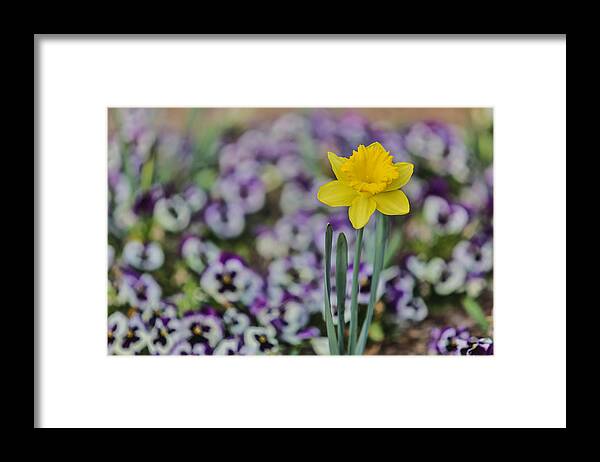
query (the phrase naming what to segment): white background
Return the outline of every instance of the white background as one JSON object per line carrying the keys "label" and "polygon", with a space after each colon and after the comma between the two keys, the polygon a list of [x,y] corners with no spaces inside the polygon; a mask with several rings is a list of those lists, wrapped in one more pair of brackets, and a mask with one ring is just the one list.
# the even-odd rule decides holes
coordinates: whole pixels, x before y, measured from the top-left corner
{"label": "white background", "polygon": [[[40,408],[38,426],[276,426],[375,427],[566,426],[566,39],[536,40],[476,40],[420,39],[315,40],[181,39],[147,40],[66,39],[38,37],[41,186],[41,266],[40,345]],[[495,357],[272,357],[268,358],[206,357],[107,357],[106,352],[106,106],[347,106],[493,106],[495,118]]]}

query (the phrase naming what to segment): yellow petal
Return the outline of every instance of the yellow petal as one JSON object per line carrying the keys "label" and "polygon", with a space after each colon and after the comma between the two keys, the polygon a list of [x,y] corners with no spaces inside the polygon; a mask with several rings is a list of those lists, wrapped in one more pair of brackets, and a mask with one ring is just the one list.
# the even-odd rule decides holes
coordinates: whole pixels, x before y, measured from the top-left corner
{"label": "yellow petal", "polygon": [[376,204],[372,197],[367,197],[360,195],[353,200],[349,210],[349,218],[354,228],[357,229],[363,228],[368,222],[376,207]]}
{"label": "yellow petal", "polygon": [[398,178],[394,179],[388,186],[385,191],[392,191],[400,188],[407,184],[411,177],[413,173],[414,169],[414,165],[410,163],[404,162],[400,162],[393,165],[398,169],[399,174]]}
{"label": "yellow petal", "polygon": [[342,172],[341,167],[347,160],[347,158],[337,156],[337,155],[332,152],[328,152],[328,158],[330,162],[333,171],[335,175],[338,180],[343,180],[345,174]]}
{"label": "yellow petal", "polygon": [[381,143],[376,141],[376,142],[371,143],[369,146],[367,146],[368,149],[372,149],[374,150],[381,151],[385,152],[389,154],[389,152],[385,150],[385,149]]}
{"label": "yellow petal", "polygon": [[403,215],[409,213],[410,207],[408,199],[404,192],[400,190],[394,190],[396,191],[384,192],[373,196],[373,199],[376,203],[377,210],[386,215]]}
{"label": "yellow petal", "polygon": [[340,206],[350,206],[357,193],[354,189],[339,180],[335,180],[322,185],[317,193],[318,200],[329,206],[335,207]]}

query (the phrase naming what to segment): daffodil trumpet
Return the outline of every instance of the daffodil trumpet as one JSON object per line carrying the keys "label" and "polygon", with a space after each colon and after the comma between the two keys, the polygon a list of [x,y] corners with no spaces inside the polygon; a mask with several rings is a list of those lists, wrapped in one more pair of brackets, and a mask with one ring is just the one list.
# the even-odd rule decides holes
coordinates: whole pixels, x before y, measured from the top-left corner
{"label": "daffodil trumpet", "polygon": [[[393,158],[380,143],[376,142],[368,146],[360,145],[348,159],[329,152],[328,157],[336,179],[320,187],[317,198],[327,206],[338,207],[347,206],[350,221],[357,232],[353,268],[350,308],[350,321],[348,347],[346,351],[344,340],[345,334],[345,318],[346,280],[348,263],[347,242],[344,232],[339,234],[336,249],[337,335],[334,326],[331,305],[331,252],[333,237],[333,229],[328,224],[325,235],[324,312],[330,350],[330,354],[342,354],[361,355],[365,351],[369,327],[372,321],[374,306],[377,301],[377,289],[383,264],[386,244],[386,215],[403,215],[409,213],[410,205],[404,192],[400,190],[411,178],[414,168],[412,164],[405,162],[394,163]],[[375,237],[375,251],[371,284],[371,294],[362,326],[358,335],[358,271],[360,264],[364,228],[372,215],[378,210]]]}

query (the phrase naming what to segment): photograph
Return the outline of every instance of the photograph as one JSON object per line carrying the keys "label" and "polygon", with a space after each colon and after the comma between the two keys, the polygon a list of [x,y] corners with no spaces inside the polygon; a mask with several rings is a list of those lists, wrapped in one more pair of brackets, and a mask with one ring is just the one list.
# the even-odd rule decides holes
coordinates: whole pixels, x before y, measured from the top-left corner
{"label": "photograph", "polygon": [[[535,35],[283,34],[177,34],[73,35],[35,34],[34,45],[34,428],[213,429],[446,429],[566,428],[566,34]],[[157,391],[167,399],[156,406]]]}
{"label": "photograph", "polygon": [[408,355],[479,356],[494,355],[493,312],[494,307],[493,206],[494,113],[492,107],[260,107],[108,107],[107,116],[108,227],[107,232],[107,355]]}

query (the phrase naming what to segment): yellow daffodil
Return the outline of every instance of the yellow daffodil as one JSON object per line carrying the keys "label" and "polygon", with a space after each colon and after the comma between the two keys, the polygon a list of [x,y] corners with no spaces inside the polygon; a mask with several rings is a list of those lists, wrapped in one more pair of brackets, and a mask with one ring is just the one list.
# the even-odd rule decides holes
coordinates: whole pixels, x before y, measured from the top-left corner
{"label": "yellow daffodil", "polygon": [[325,204],[332,207],[349,206],[349,218],[354,228],[359,229],[365,226],[376,209],[386,215],[403,215],[409,213],[410,208],[408,198],[400,188],[407,184],[411,177],[414,169],[413,164],[405,162],[393,163],[393,158],[378,141],[366,146],[360,144],[349,158],[340,157],[329,151],[328,157],[335,175],[337,179],[327,183],[319,188],[318,199]]}

